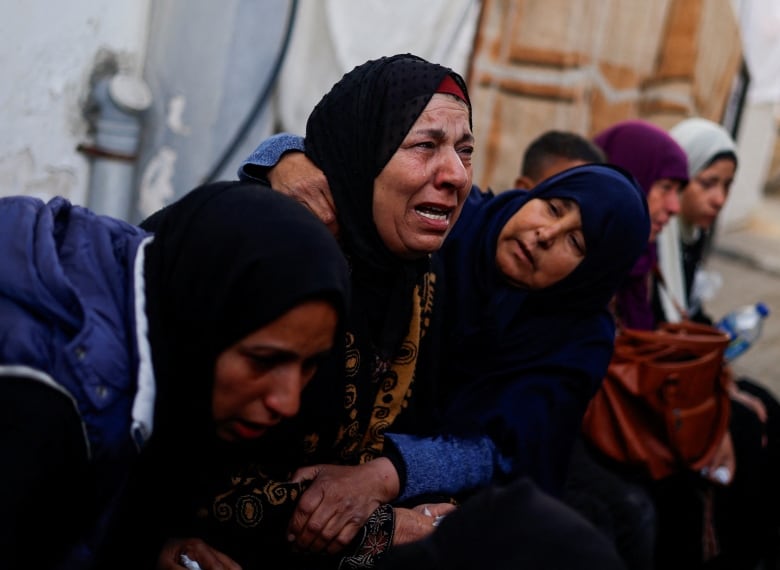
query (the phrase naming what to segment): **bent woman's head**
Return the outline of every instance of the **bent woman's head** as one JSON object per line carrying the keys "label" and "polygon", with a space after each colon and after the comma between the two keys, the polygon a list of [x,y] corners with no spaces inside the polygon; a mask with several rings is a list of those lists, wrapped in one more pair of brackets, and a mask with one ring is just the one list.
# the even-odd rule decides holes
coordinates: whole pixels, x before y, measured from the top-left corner
{"label": "bent woman's head", "polygon": [[614,293],[620,282],[644,249],[650,229],[647,207],[643,194],[633,179],[626,172],[608,165],[584,165],[567,170],[544,181],[530,192],[510,191],[496,197],[490,207],[494,230],[487,244],[495,249],[495,265],[502,278],[514,287],[536,291],[539,298],[556,299],[557,306],[578,309],[603,308]]}
{"label": "bent woman's head", "polygon": [[403,54],[369,61],[348,72],[316,106],[308,120],[305,139],[306,153],[325,174],[332,192],[343,240],[350,255],[379,266],[393,265],[395,259],[409,260],[418,259],[439,249],[459,214],[472,182],[471,156],[474,143],[471,125],[471,107],[465,81],[454,71],[410,54]]}
{"label": "bent woman's head", "polygon": [[299,410],[301,392],[334,342],[337,328],[347,309],[348,273],[342,252],[325,227],[305,208],[286,197],[255,184],[232,182],[210,184],[196,189],[164,210],[144,262],[151,354],[158,391],[154,420],[161,429],[199,433],[207,429],[224,440],[253,439]]}

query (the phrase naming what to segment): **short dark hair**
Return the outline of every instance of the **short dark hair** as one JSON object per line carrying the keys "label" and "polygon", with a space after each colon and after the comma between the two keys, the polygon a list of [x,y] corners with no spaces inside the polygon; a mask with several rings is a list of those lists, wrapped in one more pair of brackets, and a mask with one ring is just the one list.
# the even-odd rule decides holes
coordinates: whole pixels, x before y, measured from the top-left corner
{"label": "short dark hair", "polygon": [[581,160],[588,163],[604,163],[606,158],[603,152],[591,141],[579,134],[567,131],[550,130],[543,133],[531,142],[524,153],[521,170],[521,175],[537,181],[541,174],[547,160],[563,158],[573,160]]}

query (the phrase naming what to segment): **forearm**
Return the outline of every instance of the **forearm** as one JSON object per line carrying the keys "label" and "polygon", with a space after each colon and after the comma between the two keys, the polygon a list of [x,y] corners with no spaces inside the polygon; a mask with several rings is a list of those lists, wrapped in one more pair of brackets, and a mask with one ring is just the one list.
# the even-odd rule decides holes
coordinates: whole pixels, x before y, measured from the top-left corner
{"label": "forearm", "polygon": [[491,483],[496,475],[497,469],[504,461],[493,442],[487,437],[463,438],[451,436],[423,437],[403,434],[386,434],[404,461],[405,480],[398,499],[402,501],[422,494],[433,493],[455,494]]}

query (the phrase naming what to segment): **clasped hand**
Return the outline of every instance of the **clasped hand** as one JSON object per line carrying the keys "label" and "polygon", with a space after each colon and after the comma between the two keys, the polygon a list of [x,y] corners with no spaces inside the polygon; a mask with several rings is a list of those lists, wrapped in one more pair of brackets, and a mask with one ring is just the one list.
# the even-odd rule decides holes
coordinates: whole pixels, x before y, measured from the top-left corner
{"label": "clasped hand", "polygon": [[389,503],[398,496],[400,483],[396,470],[387,458],[380,458],[357,466],[317,465],[297,469],[292,478],[293,482],[312,481],[301,497],[292,516],[288,530],[288,539],[302,549],[318,552],[336,553],[349,544],[374,510],[383,504]]}

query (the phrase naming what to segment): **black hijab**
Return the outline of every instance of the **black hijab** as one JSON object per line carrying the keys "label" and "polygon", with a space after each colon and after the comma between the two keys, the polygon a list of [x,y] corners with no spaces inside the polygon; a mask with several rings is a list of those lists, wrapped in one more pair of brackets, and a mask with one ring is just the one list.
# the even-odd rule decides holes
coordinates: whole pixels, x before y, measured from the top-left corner
{"label": "black hijab", "polygon": [[373,191],[374,181],[395,152],[446,76],[450,76],[462,91],[469,105],[466,85],[461,77],[450,69],[409,54],[402,54],[368,61],[344,75],[314,108],[307,122],[305,145],[306,155],[324,172],[333,195],[343,244],[353,271],[354,312],[366,318],[374,345],[387,357],[394,352],[408,330],[413,290],[421,275],[428,267],[428,258],[412,261],[400,259],[389,251],[380,238],[373,220]]}
{"label": "black hijab", "polygon": [[330,301],[342,317],[346,312],[349,287],[347,266],[339,246],[323,225],[303,206],[261,185],[241,182],[220,182],[199,187],[154,217],[155,239],[147,249],[145,263],[146,295],[151,349],[158,394],[155,410],[155,432],[169,432],[191,439],[203,429],[212,429],[211,404],[214,365],[218,355],[246,335],[271,322],[300,303],[315,298]]}

